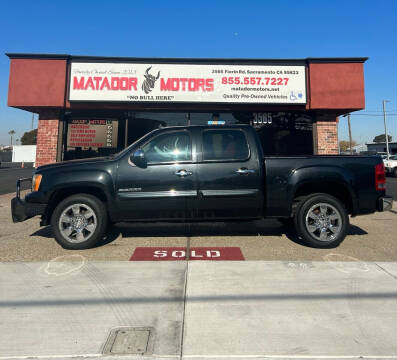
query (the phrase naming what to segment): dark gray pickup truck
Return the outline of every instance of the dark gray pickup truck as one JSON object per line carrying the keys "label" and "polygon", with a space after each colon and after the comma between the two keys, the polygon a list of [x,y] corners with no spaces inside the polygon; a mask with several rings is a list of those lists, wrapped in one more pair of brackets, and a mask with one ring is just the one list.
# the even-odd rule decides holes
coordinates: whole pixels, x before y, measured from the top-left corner
{"label": "dark gray pickup truck", "polygon": [[239,221],[270,217],[293,223],[298,234],[305,242],[314,247],[335,247],[345,238],[349,225],[349,214],[353,216],[388,210],[392,208],[392,198],[385,195],[385,173],[381,157],[343,156],[316,156],[270,157],[264,156],[260,142],[254,129],[248,126],[237,126],[211,127],[199,126],[163,128],[153,131],[116,155],[109,157],[57,163],[39,167],[35,172],[32,180],[32,191],[22,200],[19,195],[20,179],[17,185],[17,195],[12,201],[12,216],[15,223],[41,214],[41,226],[51,224],[56,239],[64,248],[79,249],[92,247],[103,237],[110,223],[125,221],[219,221],[234,220]]}

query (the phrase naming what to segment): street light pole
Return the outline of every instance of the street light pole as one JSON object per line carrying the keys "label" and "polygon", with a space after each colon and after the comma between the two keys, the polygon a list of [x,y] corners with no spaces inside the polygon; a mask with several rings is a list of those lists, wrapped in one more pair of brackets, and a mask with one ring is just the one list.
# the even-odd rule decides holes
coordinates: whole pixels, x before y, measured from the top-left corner
{"label": "street light pole", "polygon": [[389,148],[388,135],[387,130],[386,113],[386,102],[391,102],[387,100],[383,100],[383,110],[384,120],[385,136],[386,146],[387,156],[387,160],[389,160]]}
{"label": "street light pole", "polygon": [[350,117],[350,113],[343,115],[343,117],[347,117],[348,119],[348,126],[349,136],[349,140],[350,154],[353,155],[352,142],[351,128]]}
{"label": "street light pole", "polygon": [[351,127],[350,118],[350,114],[349,112],[347,116],[348,118],[348,123],[349,137],[350,153],[352,155],[353,155],[352,142]]}

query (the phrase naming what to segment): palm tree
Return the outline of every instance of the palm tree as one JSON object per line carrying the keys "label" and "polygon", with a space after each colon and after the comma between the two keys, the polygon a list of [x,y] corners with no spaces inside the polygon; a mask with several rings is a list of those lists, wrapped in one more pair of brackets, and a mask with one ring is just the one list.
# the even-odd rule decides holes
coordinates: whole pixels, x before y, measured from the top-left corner
{"label": "palm tree", "polygon": [[11,137],[11,145],[12,147],[12,142],[13,136],[16,132],[14,130],[10,130],[8,133]]}

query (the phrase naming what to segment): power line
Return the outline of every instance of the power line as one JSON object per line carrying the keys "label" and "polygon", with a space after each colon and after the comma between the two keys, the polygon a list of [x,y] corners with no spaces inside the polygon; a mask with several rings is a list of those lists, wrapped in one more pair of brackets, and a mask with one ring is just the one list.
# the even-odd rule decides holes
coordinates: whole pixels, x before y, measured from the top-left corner
{"label": "power line", "polygon": [[[382,116],[383,118],[383,114],[363,114],[359,113],[355,114],[356,113],[351,113],[351,116],[373,116],[371,117],[378,116]],[[389,114],[391,113],[385,113],[389,116],[397,116],[397,113]]]}
{"label": "power line", "polygon": [[[378,112],[373,112],[361,111],[357,111],[360,113],[365,113],[369,115],[374,114],[382,113],[382,114],[384,113],[380,111]],[[394,111],[386,111],[386,113],[389,113],[387,114],[394,112],[396,112],[397,110],[392,110]]]}
{"label": "power line", "polygon": [[[382,112],[384,111],[376,110],[370,110],[364,109],[359,111],[366,112]],[[391,109],[393,110],[388,110],[387,112],[397,111],[397,109]]]}

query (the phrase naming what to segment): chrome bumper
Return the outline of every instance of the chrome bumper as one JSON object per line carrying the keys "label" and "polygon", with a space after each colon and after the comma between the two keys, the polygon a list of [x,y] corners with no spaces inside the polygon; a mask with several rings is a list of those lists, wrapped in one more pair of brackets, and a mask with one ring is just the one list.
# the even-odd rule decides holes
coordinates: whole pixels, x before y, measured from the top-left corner
{"label": "chrome bumper", "polygon": [[378,199],[378,211],[388,211],[392,209],[393,202],[393,198],[390,196],[383,196]]}
{"label": "chrome bumper", "polygon": [[26,182],[32,182],[32,178],[25,178],[17,180],[16,192],[16,196],[11,201],[11,212],[13,223],[25,221],[27,219],[28,219],[37,215],[42,215],[46,208],[46,204],[25,202],[27,201],[21,199],[21,183]]}

